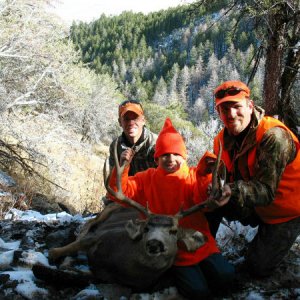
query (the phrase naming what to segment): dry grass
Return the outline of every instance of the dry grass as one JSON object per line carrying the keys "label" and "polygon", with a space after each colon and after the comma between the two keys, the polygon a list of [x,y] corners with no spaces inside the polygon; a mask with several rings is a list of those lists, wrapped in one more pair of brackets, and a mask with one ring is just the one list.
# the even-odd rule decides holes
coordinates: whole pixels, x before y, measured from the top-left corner
{"label": "dry grass", "polygon": [[[100,144],[96,145],[92,145],[86,142],[81,142],[81,136],[73,132],[54,119],[44,115],[40,115],[34,119],[22,120],[22,122],[16,119],[10,122],[14,131],[14,136],[19,136],[21,140],[39,153],[38,159],[44,166],[35,164],[34,169],[50,181],[45,181],[38,177],[22,173],[16,165],[12,168],[10,174],[16,181],[20,190],[25,193],[28,199],[35,193],[42,194],[53,201],[62,203],[75,213],[92,212],[97,212],[102,209],[101,204],[101,199],[105,192],[103,184],[102,171],[105,159],[108,154],[108,147]],[[12,134],[7,131],[7,135]]]}

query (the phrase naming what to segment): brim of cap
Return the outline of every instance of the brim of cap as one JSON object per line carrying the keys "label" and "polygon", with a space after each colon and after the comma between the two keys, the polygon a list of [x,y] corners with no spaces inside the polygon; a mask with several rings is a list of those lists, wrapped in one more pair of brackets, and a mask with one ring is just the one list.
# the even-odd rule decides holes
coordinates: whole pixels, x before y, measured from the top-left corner
{"label": "brim of cap", "polygon": [[120,113],[121,118],[123,116],[129,111],[136,113],[138,116],[142,116],[143,114],[142,110],[140,108],[132,106],[128,107],[124,107]]}
{"label": "brim of cap", "polygon": [[229,96],[219,99],[216,98],[215,103],[216,101],[216,106],[217,106],[225,102],[238,102],[246,99],[245,93],[243,96],[242,93],[238,94],[240,95],[230,96]]}

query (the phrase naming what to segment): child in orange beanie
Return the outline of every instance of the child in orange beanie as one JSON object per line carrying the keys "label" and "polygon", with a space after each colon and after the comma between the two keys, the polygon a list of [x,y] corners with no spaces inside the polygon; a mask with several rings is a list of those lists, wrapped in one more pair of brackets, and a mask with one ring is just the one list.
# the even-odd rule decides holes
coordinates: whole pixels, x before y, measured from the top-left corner
{"label": "child in orange beanie", "polygon": [[[204,158],[201,159],[197,167],[188,167],[186,160],[187,156],[187,152],[184,141],[182,137],[173,126],[171,120],[167,118],[157,140],[154,156],[159,168],[152,168],[137,173],[133,176],[128,176],[129,164],[125,168],[122,177],[122,185],[123,193],[128,197],[148,208],[152,212],[156,214],[174,215],[182,209],[184,210],[207,199],[207,187],[211,180],[211,174],[207,174],[203,170],[203,166]],[[180,293],[189,299],[204,299],[212,296],[209,287],[212,283],[215,290],[227,287],[234,277],[234,268],[223,257],[217,247],[216,243],[209,230],[208,223],[203,212],[199,211],[179,220],[179,226],[187,228],[191,228],[202,233],[207,236],[207,241],[204,245],[193,252],[189,252],[179,244],[178,250],[172,270],[172,274],[174,274],[177,287]],[[121,155],[120,159],[121,165],[125,160],[129,163],[133,155],[131,149],[127,149]],[[116,191],[116,173],[114,168],[109,184]]]}

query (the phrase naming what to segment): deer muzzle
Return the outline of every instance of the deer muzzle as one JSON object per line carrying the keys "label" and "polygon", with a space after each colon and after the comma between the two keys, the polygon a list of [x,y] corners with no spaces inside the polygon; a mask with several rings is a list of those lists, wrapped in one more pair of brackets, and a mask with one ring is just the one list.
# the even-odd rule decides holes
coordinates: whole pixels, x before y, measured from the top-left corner
{"label": "deer muzzle", "polygon": [[162,253],[166,251],[164,244],[160,241],[156,239],[152,239],[152,240],[147,241],[146,245],[146,249],[149,255],[156,255]]}

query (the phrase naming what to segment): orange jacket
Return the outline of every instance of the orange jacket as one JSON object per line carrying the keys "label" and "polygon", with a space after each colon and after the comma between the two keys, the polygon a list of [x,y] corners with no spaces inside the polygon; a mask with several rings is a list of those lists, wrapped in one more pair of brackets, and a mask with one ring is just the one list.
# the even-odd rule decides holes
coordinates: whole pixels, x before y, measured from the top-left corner
{"label": "orange jacket", "polygon": [[[174,215],[179,212],[181,208],[184,210],[206,199],[207,197],[207,186],[211,179],[211,175],[201,176],[197,176],[197,168],[189,168],[185,162],[179,170],[173,173],[166,173],[162,168],[158,167],[157,169],[151,168],[128,177],[128,168],[124,170],[122,177],[122,185],[124,194],[130,198],[149,208],[152,213],[170,215]],[[219,252],[214,239],[210,233],[207,221],[202,211],[199,211],[191,215],[187,216],[179,221],[179,226],[187,228],[192,228],[201,232],[208,237],[207,243],[194,252],[189,252],[179,247],[174,265],[181,266],[192,265],[201,261],[210,255]],[[115,189],[116,173],[114,168],[110,181],[110,185]]]}
{"label": "orange jacket", "polygon": [[[272,203],[266,206],[256,206],[255,208],[257,213],[265,223],[273,224],[286,222],[292,219],[300,216],[300,150],[299,152],[300,145],[296,136],[281,122],[271,117],[264,117],[258,125],[256,133],[256,146],[249,150],[248,155],[248,167],[250,174],[250,181],[255,175],[255,166],[257,146],[262,139],[265,132],[272,127],[280,127],[288,131],[291,135],[296,145],[297,151],[296,158],[291,163],[287,165],[283,173],[278,187],[276,191],[275,198]],[[233,162],[232,162],[228,152],[224,148],[224,142],[223,138],[224,130],[222,130],[215,139],[214,148],[216,154],[218,151],[218,145],[217,141],[220,139],[223,146],[222,159],[225,163],[226,167],[230,171],[233,166]]]}

